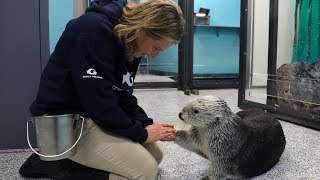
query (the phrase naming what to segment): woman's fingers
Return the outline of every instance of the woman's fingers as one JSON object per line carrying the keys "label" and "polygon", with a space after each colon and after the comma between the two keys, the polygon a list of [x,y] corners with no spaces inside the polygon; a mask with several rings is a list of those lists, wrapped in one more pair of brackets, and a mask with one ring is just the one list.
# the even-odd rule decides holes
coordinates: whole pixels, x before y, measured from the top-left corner
{"label": "woman's fingers", "polygon": [[162,139],[167,138],[172,139],[170,138],[174,137],[174,132],[165,132],[163,133],[162,133],[160,138]]}
{"label": "woman's fingers", "polygon": [[174,125],[166,123],[162,123],[164,124],[160,124],[164,127],[169,127],[174,128]]}
{"label": "woman's fingers", "polygon": [[174,132],[177,131],[173,128],[174,126],[170,124],[154,124],[146,127],[146,128],[148,132],[148,137],[146,141],[147,142],[153,142],[161,140],[162,141],[170,141],[174,140]]}
{"label": "woman's fingers", "polygon": [[165,136],[165,137],[160,140],[162,141],[174,141],[175,140],[175,136],[173,135],[167,135],[169,136]]}

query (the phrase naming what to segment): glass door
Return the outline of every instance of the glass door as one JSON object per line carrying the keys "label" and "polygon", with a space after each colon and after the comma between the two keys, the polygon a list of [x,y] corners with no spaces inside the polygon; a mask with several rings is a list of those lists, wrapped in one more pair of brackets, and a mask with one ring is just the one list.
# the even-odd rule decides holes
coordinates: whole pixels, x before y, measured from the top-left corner
{"label": "glass door", "polygon": [[[270,20],[269,22],[270,1],[263,1],[251,0],[248,9],[250,10],[248,15],[250,19],[249,23],[248,32],[252,33],[248,33],[248,52],[246,53],[248,58],[247,65],[247,85],[245,93],[245,100],[251,101],[263,104],[267,104],[267,99],[268,73],[268,57],[269,49],[268,51],[269,43],[269,33],[270,25],[269,27]],[[270,80],[268,84],[272,83]]]}
{"label": "glass door", "polygon": [[248,11],[242,11],[243,18],[242,21],[243,25],[241,36],[241,53],[240,74],[239,105],[243,107],[260,107],[275,113],[281,119],[309,127],[313,128],[320,129],[320,77],[319,73],[320,69],[320,42],[319,33],[320,27],[319,23],[320,15],[319,8],[320,2],[316,1],[284,0],[285,1],[274,0],[270,1],[248,0],[241,5]]}
{"label": "glass door", "polygon": [[239,60],[240,34],[240,0],[235,0],[215,1],[209,0],[194,0],[194,6],[193,10],[194,18],[194,25],[193,59],[193,76],[194,88],[232,87],[236,87],[238,82]]}

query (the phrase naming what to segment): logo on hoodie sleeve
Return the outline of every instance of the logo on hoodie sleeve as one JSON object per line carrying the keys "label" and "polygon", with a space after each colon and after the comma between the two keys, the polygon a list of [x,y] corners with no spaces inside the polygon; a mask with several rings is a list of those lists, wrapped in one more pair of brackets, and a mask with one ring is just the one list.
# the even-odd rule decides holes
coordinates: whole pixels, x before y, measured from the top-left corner
{"label": "logo on hoodie sleeve", "polygon": [[129,72],[126,73],[128,74],[124,74],[123,77],[122,83],[126,83],[130,88],[133,84],[133,78]]}
{"label": "logo on hoodie sleeve", "polygon": [[91,68],[87,70],[86,69],[86,74],[88,75],[84,75],[83,78],[85,79],[89,78],[98,79],[104,79],[100,76],[98,76],[98,74],[96,70],[92,68]]}
{"label": "logo on hoodie sleeve", "polygon": [[120,75],[120,78],[115,83],[112,88],[114,89],[112,90],[119,91],[124,91],[131,92],[133,91],[133,87],[134,81],[132,76],[130,72],[125,73],[127,74],[122,73],[122,79]]}

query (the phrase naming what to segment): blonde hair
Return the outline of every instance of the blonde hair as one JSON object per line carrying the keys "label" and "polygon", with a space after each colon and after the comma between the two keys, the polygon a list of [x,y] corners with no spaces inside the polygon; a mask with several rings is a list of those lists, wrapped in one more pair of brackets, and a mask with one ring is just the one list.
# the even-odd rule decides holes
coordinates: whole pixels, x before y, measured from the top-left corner
{"label": "blonde hair", "polygon": [[171,0],[149,0],[139,3],[130,3],[125,6],[123,10],[123,15],[120,23],[115,26],[114,31],[117,36],[124,45],[126,49],[129,60],[133,59],[137,46],[135,43],[135,41],[138,36],[140,31],[144,30],[146,35],[151,38],[155,40],[166,40],[174,43],[178,43],[181,39],[183,35],[184,27],[184,20],[182,16],[182,12],[180,8],[176,3]]}

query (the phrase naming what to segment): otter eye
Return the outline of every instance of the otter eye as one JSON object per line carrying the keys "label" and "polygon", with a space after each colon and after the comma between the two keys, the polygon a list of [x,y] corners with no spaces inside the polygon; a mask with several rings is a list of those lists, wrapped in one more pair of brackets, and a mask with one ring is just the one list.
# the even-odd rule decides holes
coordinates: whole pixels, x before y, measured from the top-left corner
{"label": "otter eye", "polygon": [[194,113],[197,114],[200,112],[198,110],[194,110]]}

